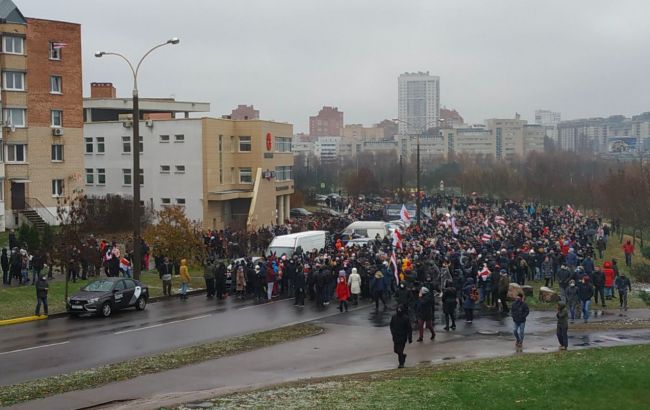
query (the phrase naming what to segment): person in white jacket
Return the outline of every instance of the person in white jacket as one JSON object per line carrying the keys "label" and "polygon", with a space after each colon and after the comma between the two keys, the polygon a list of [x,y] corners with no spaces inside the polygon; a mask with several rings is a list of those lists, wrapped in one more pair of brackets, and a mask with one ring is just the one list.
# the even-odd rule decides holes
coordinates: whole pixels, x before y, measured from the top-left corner
{"label": "person in white jacket", "polygon": [[361,292],[361,278],[357,271],[357,268],[352,268],[351,273],[348,278],[348,284],[350,288],[350,292],[352,297],[352,301],[353,305],[358,305],[358,299]]}

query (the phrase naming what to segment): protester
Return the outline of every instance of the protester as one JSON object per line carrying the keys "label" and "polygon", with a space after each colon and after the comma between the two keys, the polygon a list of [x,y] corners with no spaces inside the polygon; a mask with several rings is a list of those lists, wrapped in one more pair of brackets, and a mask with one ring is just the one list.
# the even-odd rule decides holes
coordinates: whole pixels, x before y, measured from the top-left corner
{"label": "protester", "polygon": [[189,284],[191,282],[191,278],[189,272],[186,259],[181,259],[180,264],[180,268],[181,290],[181,299],[186,301],[187,297],[187,293]]}
{"label": "protester", "polygon": [[[615,271],[611,262],[605,261],[603,265],[604,282],[605,292],[605,296],[607,300],[611,300],[614,295],[613,289],[615,284],[615,279],[617,275]],[[596,303],[598,302],[597,295],[596,297]],[[605,303],[603,299],[603,307]]]}
{"label": "protester", "polygon": [[204,267],[204,278],[206,286],[206,297],[211,300],[215,295],[215,271],[213,263],[210,259],[206,263]]}
{"label": "protester", "polygon": [[[445,325],[444,330],[447,331],[456,329],[455,320],[455,312],[457,304],[457,292],[453,285],[453,281],[447,281],[442,296],[443,313],[445,316]],[[450,319],[451,321],[451,327],[450,324]]]}
{"label": "protester", "polygon": [[421,287],[419,294],[416,311],[416,316],[418,321],[419,337],[416,341],[423,342],[424,329],[425,327],[431,331],[431,340],[435,339],[435,332],[433,324],[434,312],[434,297],[427,287]]}
{"label": "protester", "polygon": [[594,293],[593,287],[588,276],[584,276],[578,290],[578,295],[582,304],[582,311],[584,323],[587,323],[590,316],[590,311],[591,299]]}
{"label": "protester", "polygon": [[350,290],[353,305],[358,305],[359,297],[361,293],[361,278],[356,267],[351,269],[351,273],[348,278],[348,283]]}
{"label": "protester", "polygon": [[384,286],[383,275],[380,271],[376,271],[373,279],[370,284],[371,292],[375,306],[375,311],[377,312],[379,308],[379,301],[381,301],[385,310],[389,309],[388,308],[384,299]]}
{"label": "protester", "polygon": [[463,293],[464,299],[463,306],[465,313],[466,324],[471,324],[473,321],[473,313],[476,301],[478,301],[478,295],[476,287],[474,284],[474,280],[470,277],[471,278],[467,278],[466,282],[463,288]]}
{"label": "protester", "polygon": [[163,264],[157,267],[159,273],[159,277],[162,282],[163,291],[163,295],[168,296],[172,296],[172,278],[173,266],[170,262],[168,257],[165,257]]}
{"label": "protester", "polygon": [[404,350],[407,340],[409,344],[412,343],[412,327],[409,318],[404,313],[402,306],[398,306],[395,313],[392,317],[390,323],[390,329],[393,341],[395,354],[398,356],[398,368],[403,368],[407,356],[404,352]]}
{"label": "protester", "polygon": [[568,347],[568,316],[566,304],[561,300],[557,305],[557,311],[556,315],[557,319],[557,338],[560,345],[560,350],[566,350]]}
{"label": "protester", "polygon": [[566,299],[564,302],[568,305],[569,313],[570,311],[571,323],[573,324],[576,317],[576,313],[579,320],[580,316],[580,311],[578,307],[580,306],[580,298],[578,292],[578,288],[576,285],[574,280],[569,281],[569,286],[566,291]]}
{"label": "protester", "polygon": [[45,317],[48,315],[48,306],[47,299],[49,287],[48,283],[45,276],[39,276],[35,285],[36,289],[37,303],[35,310],[35,316],[40,316],[40,310],[41,304],[43,305]]}
{"label": "protester", "polygon": [[630,279],[626,276],[624,271],[622,271],[620,276],[616,280],[616,287],[619,293],[619,297],[620,309],[627,311],[628,293],[632,291]]}
{"label": "protester", "polygon": [[523,294],[520,292],[511,307],[511,314],[514,324],[514,333],[516,340],[516,348],[522,348],[524,339],[524,335],[526,319],[529,314],[529,306],[525,303]]}
{"label": "protester", "polygon": [[625,263],[627,267],[631,267],[632,265],[632,257],[634,253],[635,249],[634,245],[632,244],[630,240],[626,240],[628,241],[622,246],[625,256]]}
{"label": "protester", "polygon": [[347,283],[345,270],[340,270],[338,280],[336,288],[336,294],[339,301],[339,311],[342,312],[345,308],[345,312],[349,311],[348,310],[348,300],[350,296],[350,292]]}

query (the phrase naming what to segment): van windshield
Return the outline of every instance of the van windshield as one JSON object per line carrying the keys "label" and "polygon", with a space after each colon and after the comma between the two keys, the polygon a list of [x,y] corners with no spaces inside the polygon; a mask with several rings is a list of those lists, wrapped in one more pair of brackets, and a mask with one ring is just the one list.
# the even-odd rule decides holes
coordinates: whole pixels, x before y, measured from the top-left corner
{"label": "van windshield", "polygon": [[[283,256],[281,255],[286,253],[287,257],[291,257],[294,253],[294,249],[291,247],[269,247],[269,253],[273,253],[278,257]],[[307,250],[302,250],[305,251]]]}

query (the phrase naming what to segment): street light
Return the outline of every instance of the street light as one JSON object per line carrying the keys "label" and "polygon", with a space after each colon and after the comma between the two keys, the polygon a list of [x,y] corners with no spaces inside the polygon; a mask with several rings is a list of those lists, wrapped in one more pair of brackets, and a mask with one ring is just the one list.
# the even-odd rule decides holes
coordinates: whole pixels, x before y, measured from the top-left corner
{"label": "street light", "polygon": [[[421,210],[420,187],[420,134],[424,135],[430,125],[436,124],[436,127],[439,120],[433,120],[423,125],[420,133],[417,134],[416,145],[417,149],[416,153],[416,222],[418,227],[422,226],[421,225]],[[398,119],[394,119],[395,122],[400,122],[414,128],[418,128],[419,127],[404,120]]]}
{"label": "street light", "polygon": [[153,47],[143,55],[134,68],[130,60],[120,53],[100,51],[95,52],[94,56],[98,58],[108,55],[113,55],[119,57],[125,61],[131,70],[133,76],[132,121],[133,136],[132,137],[132,148],[133,162],[132,167],[133,203],[133,262],[132,260],[134,278],[139,280],[141,270],[140,223],[141,225],[140,210],[140,151],[139,122],[140,118],[139,105],[139,98],[137,82],[138,73],[141,65],[145,58],[155,50],[166,45],[175,45],[180,42],[180,38],[174,37],[166,41]]}

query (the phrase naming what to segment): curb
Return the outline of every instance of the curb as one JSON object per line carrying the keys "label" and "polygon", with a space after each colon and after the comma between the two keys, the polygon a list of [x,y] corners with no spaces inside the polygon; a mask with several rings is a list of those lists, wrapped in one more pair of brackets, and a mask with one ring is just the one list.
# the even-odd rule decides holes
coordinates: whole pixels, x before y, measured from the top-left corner
{"label": "curb", "polygon": [[40,316],[31,316],[15,318],[12,319],[0,320],[0,326],[3,326],[16,324],[29,322],[38,320],[42,320],[46,319],[51,316],[42,315]]}
{"label": "curb", "polygon": [[[24,323],[38,320],[63,318],[68,316],[68,312],[59,312],[44,316],[46,315],[38,316],[31,316],[8,319],[4,320],[0,320],[0,327],[3,326]],[[148,303],[154,303],[166,300],[170,300],[178,297],[179,294],[175,294],[171,296],[159,296],[153,297],[148,300]],[[202,294],[207,292],[205,288],[201,288],[193,290],[187,292],[188,296],[193,296]]]}

